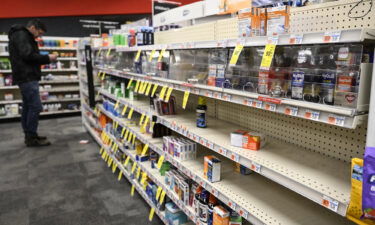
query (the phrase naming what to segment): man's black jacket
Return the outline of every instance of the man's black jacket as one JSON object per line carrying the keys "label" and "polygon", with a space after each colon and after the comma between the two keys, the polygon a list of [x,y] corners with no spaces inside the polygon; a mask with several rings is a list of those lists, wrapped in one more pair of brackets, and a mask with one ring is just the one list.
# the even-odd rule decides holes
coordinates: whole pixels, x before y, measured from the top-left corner
{"label": "man's black jacket", "polygon": [[39,54],[38,46],[31,32],[30,32],[24,27],[19,25],[15,25],[11,27],[8,35],[9,39],[9,51],[11,64],[12,68],[13,80],[15,84],[17,84],[32,81],[39,81],[41,76],[41,65],[50,63],[49,56]]}

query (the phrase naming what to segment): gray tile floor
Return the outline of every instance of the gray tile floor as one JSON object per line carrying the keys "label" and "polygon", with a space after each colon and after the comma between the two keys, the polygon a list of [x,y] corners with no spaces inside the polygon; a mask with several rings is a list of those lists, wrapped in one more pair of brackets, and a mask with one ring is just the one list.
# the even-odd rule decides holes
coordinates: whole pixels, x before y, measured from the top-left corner
{"label": "gray tile floor", "polygon": [[[147,220],[150,208],[144,200],[136,193],[134,197],[130,196],[130,183],[124,179],[120,182],[117,181],[117,175],[114,175],[99,156],[97,143],[83,129],[81,123],[81,117],[69,117],[56,119],[41,120],[39,132],[42,135],[47,135],[53,144],[49,147],[37,148],[26,148],[23,143],[23,135],[19,122],[0,123],[0,225],[111,225],[124,224],[128,225],[143,224],[163,224],[156,215],[152,223]],[[78,142],[84,139],[90,140],[88,144],[83,145]]]}

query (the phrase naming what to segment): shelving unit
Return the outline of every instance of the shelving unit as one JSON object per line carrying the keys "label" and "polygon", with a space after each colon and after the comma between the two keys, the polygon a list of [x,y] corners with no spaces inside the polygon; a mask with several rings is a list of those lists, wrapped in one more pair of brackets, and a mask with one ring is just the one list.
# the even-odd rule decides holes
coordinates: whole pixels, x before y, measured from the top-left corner
{"label": "shelving unit", "polygon": [[[56,93],[66,93],[73,92],[71,93],[79,92],[78,82],[79,82],[78,72],[77,49],[76,47],[39,47],[40,51],[57,52],[62,56],[57,58],[57,61],[61,63],[63,67],[62,69],[42,69],[42,79],[39,83],[41,86],[41,92]],[[10,86],[0,86],[0,107],[9,104],[18,104],[19,110],[20,111],[22,102],[20,93],[17,85]],[[62,115],[66,112],[64,109],[70,108],[69,104],[75,104],[79,109],[79,106],[77,98],[61,98],[61,96],[54,98],[52,98],[41,102],[45,104],[50,103],[60,103],[63,110],[57,112],[56,115]],[[61,40],[65,40],[65,42],[71,42],[78,41],[78,38],[56,37],[43,37],[43,40],[61,42]],[[4,74],[6,76],[11,76],[12,71],[10,70],[0,70],[0,74]],[[4,99],[4,94],[9,94],[13,95],[14,100],[6,101]],[[0,116],[0,119],[13,118],[18,118],[20,115]],[[0,39],[4,44],[8,42],[7,36],[2,35]],[[0,52],[0,57],[9,57],[9,52]],[[80,110],[69,110],[68,114],[72,112],[76,113]],[[49,112],[47,113],[41,113],[41,115],[50,115],[54,112]],[[76,67],[68,68],[72,65]],[[54,77],[49,77],[51,73]],[[45,84],[48,88],[43,88]],[[75,57],[67,57],[72,55]]]}

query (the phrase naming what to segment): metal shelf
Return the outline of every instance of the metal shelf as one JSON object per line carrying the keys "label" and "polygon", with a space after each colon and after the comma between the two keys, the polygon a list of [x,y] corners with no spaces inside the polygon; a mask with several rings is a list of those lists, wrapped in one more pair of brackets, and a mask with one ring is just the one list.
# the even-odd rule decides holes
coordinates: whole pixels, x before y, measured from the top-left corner
{"label": "metal shelf", "polygon": [[66,51],[70,51],[77,50],[77,47],[73,48],[67,47],[39,47],[39,50],[57,50]]}
{"label": "metal shelf", "polygon": [[[238,212],[246,219],[250,222],[256,224],[347,224],[351,224],[351,222],[327,210],[295,193],[263,177],[256,174],[246,177],[232,171],[232,160],[223,159],[222,171],[222,181],[215,183],[211,183],[203,178],[203,155],[198,156],[197,159],[181,162],[163,152],[161,138],[153,139],[149,134],[141,134],[139,127],[130,126],[126,125],[128,120],[116,117],[104,110],[102,106],[98,108],[106,115],[136,135],[139,140],[145,143],[149,144],[150,148],[165,156],[167,160],[177,167],[180,171],[184,173],[200,184],[226,204]],[[261,151],[268,151],[263,149]]]}
{"label": "metal shelf", "polygon": [[97,69],[104,71],[108,75],[116,76],[122,78],[144,81],[159,85],[172,87],[176,90],[181,91],[188,91],[194,94],[216,99],[218,100],[230,102],[277,113],[313,121],[351,129],[355,129],[359,125],[363,123],[367,118],[367,114],[361,115],[356,115],[356,110],[351,108],[340,107],[314,103],[282,98],[273,98],[269,96],[253,93],[204,85],[195,84],[195,85],[186,83],[181,81],[171,80],[157,77],[153,77],[135,73],[97,67]]}
{"label": "metal shelf", "polygon": [[40,71],[45,72],[77,72],[78,70],[78,68],[70,69],[71,68],[67,69],[43,69]]}
{"label": "metal shelf", "polygon": [[7,52],[1,52],[0,55],[0,57],[8,57],[9,55],[9,53]]}
{"label": "metal shelf", "polygon": [[267,137],[267,143],[264,148],[258,151],[253,151],[231,146],[230,141],[230,133],[242,127],[212,118],[208,118],[208,128],[202,129],[196,127],[196,117],[194,113],[184,113],[171,116],[158,116],[154,111],[150,109],[148,101],[130,101],[124,98],[118,98],[101,89],[101,93],[106,97],[119,102],[132,108],[139,113],[151,116],[157,116],[160,123],[183,135],[232,160],[240,163],[248,168],[259,168],[257,172],[262,175],[292,190],[317,203],[322,205],[324,197],[328,197],[337,202],[338,208],[333,211],[345,217],[350,198],[350,164],[332,158],[324,157],[317,153],[302,149],[295,145],[286,143]]}
{"label": "metal shelf", "polygon": [[58,57],[57,60],[60,61],[75,61],[79,58],[75,57]]}
{"label": "metal shelf", "polygon": [[[45,112],[41,112],[40,114],[41,116],[48,115],[53,115],[66,114],[77,113],[82,111],[80,110],[58,110],[60,111]],[[19,113],[18,115],[4,116],[0,116],[0,120],[14,118],[20,118],[21,116]]]}
{"label": "metal shelf", "polygon": [[16,85],[12,85],[14,86],[0,86],[0,90],[17,89],[18,89],[20,88]]}
{"label": "metal shelf", "polygon": [[79,87],[74,87],[70,88],[59,88],[43,89],[39,91],[41,92],[76,92],[80,91]]}
{"label": "metal shelf", "polygon": [[0,73],[11,73],[13,71],[11,70],[0,70]]}
{"label": "metal shelf", "polygon": [[66,79],[64,80],[48,80],[40,81],[39,84],[58,84],[73,83],[79,83],[79,80],[75,79]]}

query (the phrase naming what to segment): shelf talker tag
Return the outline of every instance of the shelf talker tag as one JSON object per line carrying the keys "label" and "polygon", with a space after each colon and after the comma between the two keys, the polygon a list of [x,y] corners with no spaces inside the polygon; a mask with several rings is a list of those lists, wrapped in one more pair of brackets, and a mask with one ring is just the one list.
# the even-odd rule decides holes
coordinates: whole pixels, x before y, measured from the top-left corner
{"label": "shelf talker tag", "polygon": [[142,113],[139,123],[140,127],[142,125],[144,120],[145,115],[146,114]]}
{"label": "shelf talker tag", "polygon": [[153,217],[155,212],[155,208],[152,207],[150,211],[149,218],[150,223],[153,219]]}
{"label": "shelf talker tag", "polygon": [[136,81],[136,85],[134,91],[134,92],[138,92],[139,87],[140,85],[140,81],[138,80]]}
{"label": "shelf talker tag", "polygon": [[127,86],[127,89],[129,89],[133,81],[133,78],[131,78]]}
{"label": "shelf talker tag", "polygon": [[185,109],[189,98],[190,92],[189,91],[185,91],[184,94],[182,106],[183,109]]}
{"label": "shelf talker tag", "polygon": [[126,167],[130,160],[130,156],[127,156],[126,161],[125,159],[124,166]]}
{"label": "shelf talker tag", "polygon": [[173,90],[173,87],[169,87],[167,93],[165,97],[165,100],[163,101],[168,102],[169,101],[171,94]]}
{"label": "shelf talker tag", "polygon": [[240,44],[236,45],[236,46],[231,57],[230,61],[230,65],[236,65],[236,64],[241,53],[244,46]]}
{"label": "shelf talker tag", "polygon": [[149,145],[147,144],[146,144],[143,149],[142,152],[141,156],[142,154],[142,156],[146,155]]}
{"label": "shelf talker tag", "polygon": [[150,62],[152,62],[153,56],[155,55],[156,51],[154,48],[151,52],[151,53],[148,60]]}
{"label": "shelf talker tag", "polygon": [[131,196],[134,196],[135,187],[133,183],[131,190]]}
{"label": "shelf talker tag", "polygon": [[123,108],[121,115],[124,116],[128,107],[126,104]]}
{"label": "shelf talker tag", "polygon": [[131,110],[130,110],[127,118],[130,119],[132,118],[132,115],[134,110],[132,107]]}
{"label": "shelf talker tag", "polygon": [[121,170],[120,170],[118,178],[118,181],[120,181],[122,177],[123,173]]}
{"label": "shelf talker tag", "polygon": [[160,53],[158,58],[158,62],[161,62],[164,54],[165,54],[166,48],[163,48]]}
{"label": "shelf talker tag", "polygon": [[154,84],[153,91],[152,89],[151,97],[153,97],[154,96],[156,91],[158,87],[158,84]]}
{"label": "shelf talker tag", "polygon": [[162,90],[160,92],[159,98],[160,100],[164,100],[165,95],[167,88],[167,86],[163,86]]}
{"label": "shelf talker tag", "polygon": [[159,158],[157,166],[158,169],[160,169],[163,163],[165,156],[163,155],[162,154]]}
{"label": "shelf talker tag", "polygon": [[148,83],[148,85],[145,92],[145,95],[148,96],[150,92],[152,85],[152,83]]}
{"label": "shelf talker tag", "polygon": [[274,44],[268,44],[265,46],[265,50],[262,58],[261,65],[261,69],[269,70],[268,69],[270,68],[273,58],[276,47],[276,45]]}
{"label": "shelf talker tag", "polygon": [[161,204],[163,204],[166,193],[164,190],[163,190],[160,197],[159,202]]}
{"label": "shelf talker tag", "polygon": [[141,52],[140,48],[137,52],[137,53],[135,57],[134,61],[138,61],[140,57],[141,53]]}

